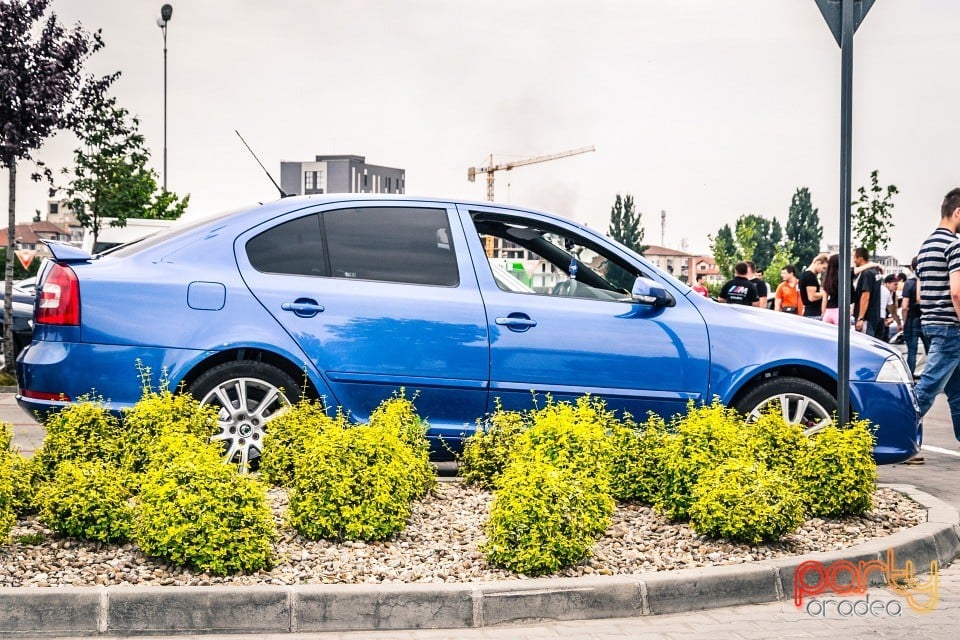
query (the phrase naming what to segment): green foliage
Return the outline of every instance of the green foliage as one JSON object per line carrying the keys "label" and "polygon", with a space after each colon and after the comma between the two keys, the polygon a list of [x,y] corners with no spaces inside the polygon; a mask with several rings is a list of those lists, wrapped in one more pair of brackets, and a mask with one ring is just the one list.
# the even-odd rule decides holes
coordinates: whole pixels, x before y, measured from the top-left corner
{"label": "green foliage", "polygon": [[739,216],[732,232],[729,225],[723,225],[715,236],[709,236],[713,257],[719,271],[727,278],[732,277],[734,264],[740,261],[752,260],[759,271],[768,271],[783,237],[782,227],[776,218],[770,219],[753,214]]}
{"label": "green foliage", "polygon": [[718,231],[715,237],[708,234],[712,256],[718,270],[723,277],[728,279],[733,276],[735,263],[740,259],[731,228],[728,224],[724,224]]}
{"label": "green foliage", "polygon": [[466,439],[459,461],[459,474],[465,483],[475,485],[485,489],[492,489],[497,479],[506,467],[508,459],[515,447],[517,438],[528,428],[527,418],[520,412],[502,410],[498,398],[496,411],[482,422],[478,422],[478,427],[475,433]]}
{"label": "green foliage", "polygon": [[13,484],[13,506],[15,513],[19,516],[23,516],[36,513],[39,508],[36,499],[37,492],[41,481],[38,460],[36,456],[27,458],[16,452],[12,452]]}
{"label": "green foliage", "polygon": [[346,417],[340,412],[332,419],[326,412],[321,401],[304,398],[271,419],[264,438],[260,461],[259,471],[263,480],[278,486],[288,487],[292,485],[295,468],[295,460],[306,447],[307,443],[318,434],[329,428],[338,428],[342,429],[346,427]]}
{"label": "green foliage", "polygon": [[53,478],[57,468],[63,461],[99,461],[120,467],[123,455],[122,444],[122,428],[119,420],[106,409],[101,400],[95,399],[82,400],[78,403],[69,405],[60,411],[49,416],[45,422],[46,436],[42,445],[35,454],[40,477],[45,480]]}
{"label": "green foliage", "polygon": [[765,279],[769,288],[769,298],[772,300],[775,296],[776,290],[783,280],[780,274],[783,268],[789,264],[793,264],[797,269],[797,274],[798,278],[804,268],[798,264],[792,253],[792,246],[789,242],[777,246],[765,273]]}
{"label": "green foliage", "polygon": [[53,479],[43,484],[38,492],[37,501],[40,506],[40,518],[55,532],[85,540],[105,542],[124,542],[132,536],[134,517],[130,500],[129,481],[121,469],[98,461],[76,461],[66,460],[57,467]]}
{"label": "green foliage", "polygon": [[[643,244],[645,231],[641,223],[642,213],[635,209],[633,197],[628,194],[622,197],[618,193],[611,211],[608,232],[609,237],[619,242],[628,248],[642,255],[648,246]],[[633,283],[633,276],[618,265],[611,264],[608,268],[607,280],[619,288],[629,290]]]}
{"label": "green foliage", "polygon": [[[612,412],[607,411],[603,401],[588,395],[577,399],[575,403],[549,401],[545,407],[534,411],[531,416],[531,427],[522,433],[516,441],[517,456],[541,458],[558,466],[580,469],[596,475],[608,485],[612,455],[612,444],[606,433],[616,423]],[[512,456],[508,463],[514,462]]]}
{"label": "green foliage", "polygon": [[787,423],[778,405],[764,412],[754,422],[747,424],[748,446],[753,459],[763,464],[771,471],[788,475],[794,475],[796,466],[805,456],[810,444],[809,438],[805,435],[802,427],[797,424]]}
{"label": "green foliage", "polygon": [[763,463],[751,459],[731,458],[702,474],[693,489],[690,517],[692,527],[699,532],[715,537],[721,537],[753,544],[778,540],[782,535],[792,532],[804,521],[804,508],[797,483],[792,476],[769,470]]}
{"label": "green foliage", "polygon": [[149,464],[151,447],[165,434],[178,434],[209,438],[216,432],[216,412],[211,406],[203,406],[189,394],[174,394],[168,389],[153,390],[145,386],[143,396],[135,405],[123,412],[121,433],[122,445],[122,467],[131,474],[142,474]]}
{"label": "green foliage", "polygon": [[823,234],[823,228],[820,224],[818,213],[818,209],[813,208],[809,189],[805,187],[797,189],[792,198],[785,230],[787,243],[792,247],[792,253],[799,271],[807,267],[820,252]]}
{"label": "green foliage", "polygon": [[867,421],[854,420],[845,428],[830,426],[817,433],[812,439],[807,454],[798,462],[797,475],[801,485],[801,491],[807,503],[807,511],[812,516],[829,517],[863,514],[872,508],[872,495],[876,488],[877,470],[872,455],[874,439]]}
{"label": "green foliage", "polygon": [[383,540],[404,529],[411,511],[411,503],[419,488],[416,476],[409,471],[418,468],[419,461],[408,444],[402,441],[395,429],[381,425],[360,425],[352,428],[329,427],[308,441],[302,455],[297,456],[288,512],[288,521],[298,532],[311,539]]}
{"label": "green foliage", "polygon": [[189,195],[181,201],[176,195],[158,189],[155,171],[148,167],[149,153],[143,135],[138,132],[139,118],[131,117],[127,109],[118,106],[114,97],[109,97],[99,91],[81,91],[80,100],[86,103],[90,114],[79,125],[77,132],[81,145],[74,152],[74,167],[63,171],[72,175],[67,192],[67,202],[81,226],[92,231],[95,241],[107,217],[112,219],[110,226],[124,227],[128,218],[176,219],[185,211],[189,201]]}
{"label": "green foliage", "polygon": [[146,554],[163,558],[173,563],[220,575],[257,571],[269,566],[275,527],[267,500],[265,486],[253,477],[241,474],[235,466],[223,462],[219,447],[200,437],[181,433],[163,434],[151,450],[151,462],[141,482],[136,530],[136,542]]}
{"label": "green foliage", "polygon": [[430,461],[430,446],[426,436],[428,425],[419,416],[412,400],[406,398],[402,387],[396,394],[380,403],[370,416],[369,425],[376,427],[383,427],[396,433],[401,442],[410,447],[416,462],[409,472],[414,485],[414,498],[421,498],[436,486],[436,471]]}
{"label": "green foliage", "polygon": [[658,510],[670,519],[680,520],[688,517],[693,498],[693,490],[701,475],[718,465],[728,458],[741,455],[747,447],[743,418],[735,411],[715,400],[711,405],[700,406],[688,405],[688,413],[681,418],[675,418],[670,425],[671,433],[664,438],[662,450],[661,488],[655,504]]}
{"label": "green foliage", "polygon": [[574,564],[586,557],[596,540],[609,525],[615,505],[609,494],[609,486],[602,476],[574,466],[559,465],[545,457],[546,449],[529,449],[523,454],[518,454],[500,477],[485,528],[487,540],[482,547],[490,562],[516,572],[531,575],[550,573]]}
{"label": "green foliage", "polygon": [[0,422],[0,542],[5,541],[16,522],[15,505],[15,479],[14,456],[10,449],[12,438],[12,427],[8,423]]}
{"label": "green foliage", "polygon": [[652,414],[644,425],[637,427],[628,423],[614,425],[609,432],[612,442],[611,489],[613,497],[618,500],[634,500],[650,505],[654,504],[661,488],[661,471],[663,463],[664,447],[668,437],[666,422],[658,416]]}
{"label": "green foliage", "polygon": [[853,231],[857,244],[867,249],[871,255],[876,255],[876,251],[885,249],[890,241],[890,232],[894,226],[892,220],[893,196],[899,193],[899,189],[893,184],[883,187],[879,186],[878,171],[874,169],[871,173],[871,185],[868,192],[867,188],[862,186],[858,190],[859,198],[851,203],[856,209],[852,217]]}

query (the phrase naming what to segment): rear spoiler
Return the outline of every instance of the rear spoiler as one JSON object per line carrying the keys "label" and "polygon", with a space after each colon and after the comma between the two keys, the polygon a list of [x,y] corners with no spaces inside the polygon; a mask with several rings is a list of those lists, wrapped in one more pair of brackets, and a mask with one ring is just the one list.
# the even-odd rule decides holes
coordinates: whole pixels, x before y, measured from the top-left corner
{"label": "rear spoiler", "polygon": [[92,255],[87,251],[64,242],[51,240],[40,240],[50,249],[54,259],[58,262],[68,263],[73,262],[85,262],[92,259]]}

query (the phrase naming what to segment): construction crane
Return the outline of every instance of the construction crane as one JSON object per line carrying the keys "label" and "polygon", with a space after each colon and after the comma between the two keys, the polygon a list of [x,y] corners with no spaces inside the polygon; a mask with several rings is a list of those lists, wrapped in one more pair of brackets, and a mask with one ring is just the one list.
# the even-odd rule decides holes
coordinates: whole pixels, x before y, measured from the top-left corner
{"label": "construction crane", "polygon": [[508,171],[521,166],[549,161],[589,152],[595,151],[595,146],[591,146],[575,149],[553,154],[535,157],[508,163],[494,165],[493,158],[493,154],[490,155],[489,164],[485,167],[472,167],[468,168],[468,181],[474,182],[478,173],[487,173],[487,201],[494,201],[494,175],[496,171],[506,170]]}

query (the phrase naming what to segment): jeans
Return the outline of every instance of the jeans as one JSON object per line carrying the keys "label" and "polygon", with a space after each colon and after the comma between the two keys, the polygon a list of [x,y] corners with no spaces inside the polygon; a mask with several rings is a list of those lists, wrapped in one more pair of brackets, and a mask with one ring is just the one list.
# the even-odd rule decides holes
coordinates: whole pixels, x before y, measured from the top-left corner
{"label": "jeans", "polygon": [[904,340],[907,350],[907,364],[911,374],[915,372],[918,349],[918,341],[922,341],[925,352],[929,352],[930,348],[930,340],[921,330],[921,318],[910,318],[905,321],[903,329]]}
{"label": "jeans", "polygon": [[937,395],[942,392],[947,395],[955,436],[960,442],[960,325],[927,325],[923,327],[923,332],[930,341],[930,346],[925,367],[916,388],[920,411],[923,416],[929,411]]}

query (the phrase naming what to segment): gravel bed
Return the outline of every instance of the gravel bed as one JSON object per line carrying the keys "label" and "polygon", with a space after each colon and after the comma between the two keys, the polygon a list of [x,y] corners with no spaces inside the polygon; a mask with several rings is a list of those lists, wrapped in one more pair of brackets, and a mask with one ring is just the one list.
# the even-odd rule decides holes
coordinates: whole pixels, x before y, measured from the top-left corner
{"label": "gravel bed", "polygon": [[[389,541],[375,543],[311,541],[283,526],[274,545],[275,563],[271,570],[249,575],[218,577],[169,565],[144,555],[135,544],[117,545],[90,543],[57,537],[33,517],[19,521],[11,533],[11,541],[0,546],[0,587],[35,587],[113,585],[164,585],[263,584],[286,585],[302,583],[417,583],[464,582],[525,579],[488,564],[479,549],[492,494],[457,482],[441,482],[435,493],[416,504],[407,529]],[[776,544],[753,546],[706,538],[683,524],[672,524],[647,507],[631,504],[618,504],[611,526],[593,548],[591,558],[556,575],[563,576],[630,574],[757,561],[777,557],[840,549],[885,536],[926,521],[926,510],[903,494],[882,487],[874,495],[874,509],[863,516],[832,520],[812,519]],[[277,522],[281,524],[287,501],[283,490],[271,490],[269,494]]]}

